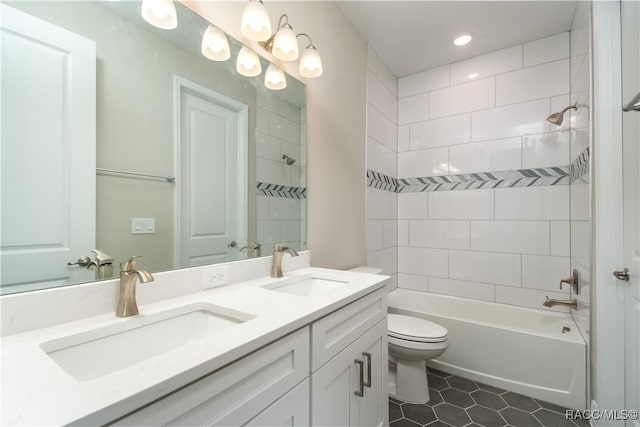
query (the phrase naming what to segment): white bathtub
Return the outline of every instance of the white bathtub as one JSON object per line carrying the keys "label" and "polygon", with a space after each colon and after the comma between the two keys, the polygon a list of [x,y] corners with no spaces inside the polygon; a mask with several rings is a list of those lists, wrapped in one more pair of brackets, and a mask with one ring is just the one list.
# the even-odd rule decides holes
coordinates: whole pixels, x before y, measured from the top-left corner
{"label": "white bathtub", "polygon": [[[573,409],[586,409],[586,346],[572,318],[567,314],[546,311],[401,289],[397,289],[389,294],[388,304],[390,313],[407,314],[433,321],[447,328],[449,335],[449,347],[443,355],[429,362],[429,366],[490,385],[523,394]],[[571,328],[570,332],[561,333],[564,326]]]}

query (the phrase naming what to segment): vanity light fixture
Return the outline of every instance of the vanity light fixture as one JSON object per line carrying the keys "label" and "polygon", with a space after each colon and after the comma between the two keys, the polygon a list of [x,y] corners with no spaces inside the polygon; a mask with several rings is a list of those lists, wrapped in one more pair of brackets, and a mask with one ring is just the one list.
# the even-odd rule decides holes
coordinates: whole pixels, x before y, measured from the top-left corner
{"label": "vanity light fixture", "polygon": [[265,85],[268,89],[277,90],[285,89],[287,85],[286,81],[286,77],[282,69],[273,64],[270,64],[267,69],[265,76]]}
{"label": "vanity light fixture", "polygon": [[245,7],[241,19],[241,31],[244,36],[254,41],[267,41],[271,36],[271,25],[269,16],[261,0],[250,0],[248,4]]}
{"label": "vanity light fixture", "polygon": [[[273,38],[272,53],[276,58],[285,61],[295,61],[299,56],[297,39],[292,27],[288,22],[288,16],[285,14],[280,17],[279,28]],[[285,22],[282,22],[283,18]]]}
{"label": "vanity light fixture", "polygon": [[321,59],[315,47],[312,43],[311,39],[306,33],[302,33],[297,36],[306,36],[309,40],[309,45],[305,49],[300,57],[299,72],[303,77],[312,78],[319,77],[323,72]]}
{"label": "vanity light fixture", "polygon": [[297,37],[306,37],[309,42],[305,48],[300,58],[299,71],[303,77],[312,78],[322,75],[323,71],[321,58],[309,35],[304,33],[295,34],[292,27],[289,23],[287,14],[280,15],[278,26],[278,31],[267,39],[258,43],[268,52],[272,53],[274,57],[283,61],[295,61],[299,56]]}
{"label": "vanity light fixture", "polygon": [[144,20],[156,27],[169,30],[177,27],[177,14],[173,0],[143,0],[141,6],[141,14]]}
{"label": "vanity light fixture", "polygon": [[239,74],[249,77],[254,77],[259,75],[262,72],[260,60],[257,54],[246,46],[242,46],[242,47],[238,53],[236,64],[236,69]]}
{"label": "vanity light fixture", "polygon": [[201,51],[206,58],[216,61],[225,61],[230,58],[230,50],[228,41],[225,34],[219,29],[210,24],[203,35]]}
{"label": "vanity light fixture", "polygon": [[468,34],[462,34],[455,38],[454,43],[457,46],[463,46],[467,44],[472,40],[472,36]]}

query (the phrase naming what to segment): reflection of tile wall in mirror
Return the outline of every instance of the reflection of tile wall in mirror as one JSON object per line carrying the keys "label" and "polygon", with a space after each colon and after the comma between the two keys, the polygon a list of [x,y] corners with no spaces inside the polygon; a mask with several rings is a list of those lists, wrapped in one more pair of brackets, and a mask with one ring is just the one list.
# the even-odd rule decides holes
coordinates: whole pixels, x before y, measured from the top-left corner
{"label": "reflection of tile wall in mirror", "polygon": [[306,129],[304,113],[306,109],[300,107],[287,100],[282,99],[276,92],[259,90],[257,101],[256,155],[257,159],[256,180],[260,183],[287,187],[258,195],[258,210],[257,239],[261,242],[266,253],[271,253],[274,243],[285,242],[295,249],[303,249],[306,243],[302,231],[304,217],[303,210],[304,198],[290,192],[305,187],[306,176],[303,180],[303,170],[306,166],[306,138],[302,130]]}
{"label": "reflection of tile wall in mirror", "polygon": [[[248,129],[249,154],[249,198],[255,198],[256,186],[266,172],[265,182],[303,188],[306,182],[306,126],[304,122],[305,86],[287,74],[287,88],[275,93],[264,88],[264,76],[249,78],[238,75],[235,69],[235,58],[241,44],[230,37],[231,57],[227,62],[215,62],[204,58],[200,52],[201,37],[210,23],[177,2],[178,28],[170,31],[155,29],[140,18],[140,2],[93,2],[9,1],[2,3],[96,42],[97,59],[96,74],[96,167],[163,176],[174,175],[175,148],[174,133],[174,76],[178,76],[247,105],[249,110],[249,125],[258,127]],[[113,256],[115,265],[130,255],[142,255],[141,266],[153,272],[175,269],[175,234],[174,199],[180,183],[109,174],[98,174],[96,178],[96,244],[98,248]],[[299,248],[305,233],[306,203],[296,199],[295,215],[287,214],[285,218],[261,219],[256,209],[256,200],[249,200],[248,227],[250,238],[259,242],[265,233],[255,232],[259,220],[277,221],[278,233],[266,233],[265,243],[278,239],[292,240]],[[135,217],[155,218],[155,234],[131,234],[131,219]],[[69,261],[91,255],[92,246],[78,250]],[[229,260],[246,256],[246,252],[237,252],[246,242],[238,242],[235,254],[229,254]],[[285,166],[282,153],[297,160],[294,165]],[[258,196],[257,205],[261,205],[260,199],[274,197]],[[261,57],[264,71],[268,63]],[[261,255],[270,255],[270,250],[263,250]]]}

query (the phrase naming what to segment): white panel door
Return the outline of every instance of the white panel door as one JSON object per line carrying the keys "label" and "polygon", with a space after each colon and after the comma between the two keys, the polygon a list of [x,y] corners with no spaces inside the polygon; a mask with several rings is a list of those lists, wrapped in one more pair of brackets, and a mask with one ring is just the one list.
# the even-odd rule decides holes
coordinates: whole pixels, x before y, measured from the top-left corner
{"label": "white panel door", "polygon": [[180,167],[179,200],[180,210],[179,214],[180,266],[185,267],[202,265],[233,260],[237,256],[240,245],[246,240],[246,163],[246,105],[239,105],[210,90],[182,81],[179,96],[179,149]]}
{"label": "white panel door", "polygon": [[2,147],[1,194],[2,212],[1,241],[2,293],[6,293],[65,284],[69,282],[94,280],[94,273],[81,267],[66,265],[95,249],[95,110],[96,106],[95,67],[96,62],[95,43],[90,40],[1,4],[1,99]]}
{"label": "white panel door", "polygon": [[[624,235],[623,239],[624,267],[629,269],[629,281],[626,285],[625,296],[625,409],[640,411],[640,172],[640,111],[631,110],[623,113],[623,143]],[[622,1],[621,8],[623,87],[623,101],[628,104],[634,96],[640,92],[640,30],[638,26],[640,22],[640,3],[636,1]],[[640,426],[640,420],[628,420],[626,426]]]}

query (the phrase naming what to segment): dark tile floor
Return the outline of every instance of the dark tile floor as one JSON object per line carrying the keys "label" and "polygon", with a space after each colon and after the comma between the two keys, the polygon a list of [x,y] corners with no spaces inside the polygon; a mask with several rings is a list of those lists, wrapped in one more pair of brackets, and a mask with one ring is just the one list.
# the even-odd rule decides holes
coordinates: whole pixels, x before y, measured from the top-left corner
{"label": "dark tile floor", "polygon": [[526,427],[588,427],[587,421],[565,419],[565,408],[505,390],[483,384],[433,369],[429,369],[428,377],[431,399],[428,404],[410,404],[390,398],[389,405],[389,418],[391,427],[413,427],[418,426],[443,427],[452,426],[456,427],[471,426],[499,427],[503,426]]}

